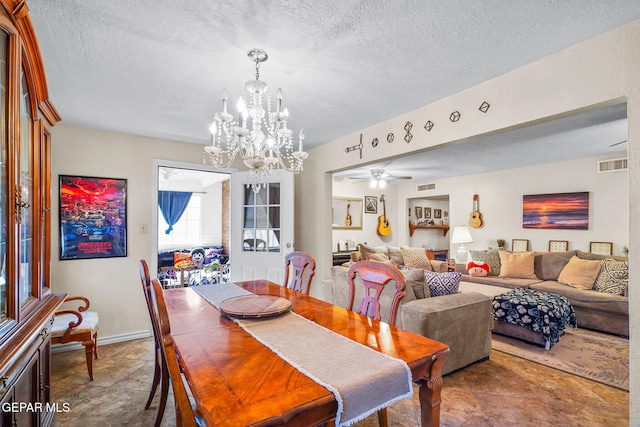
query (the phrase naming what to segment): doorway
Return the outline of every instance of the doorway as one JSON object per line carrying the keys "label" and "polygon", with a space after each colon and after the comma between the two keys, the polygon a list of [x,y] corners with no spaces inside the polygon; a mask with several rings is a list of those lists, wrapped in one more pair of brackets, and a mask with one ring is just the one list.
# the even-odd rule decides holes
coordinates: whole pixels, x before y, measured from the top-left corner
{"label": "doorway", "polygon": [[227,281],[229,277],[229,234],[230,228],[229,191],[230,173],[202,169],[189,165],[158,165],[157,169],[157,204],[155,237],[156,245],[158,278],[165,287],[186,286]]}

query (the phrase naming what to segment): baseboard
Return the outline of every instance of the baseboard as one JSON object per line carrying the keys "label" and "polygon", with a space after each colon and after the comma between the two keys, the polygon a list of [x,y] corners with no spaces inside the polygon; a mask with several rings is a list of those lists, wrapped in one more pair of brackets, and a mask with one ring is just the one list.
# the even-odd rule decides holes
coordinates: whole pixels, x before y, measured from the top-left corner
{"label": "baseboard", "polygon": [[[107,337],[98,336],[98,346],[111,344],[150,337],[153,335],[149,329],[141,331]],[[58,353],[70,351],[79,350],[84,348],[81,343],[76,342],[52,345],[52,353]]]}

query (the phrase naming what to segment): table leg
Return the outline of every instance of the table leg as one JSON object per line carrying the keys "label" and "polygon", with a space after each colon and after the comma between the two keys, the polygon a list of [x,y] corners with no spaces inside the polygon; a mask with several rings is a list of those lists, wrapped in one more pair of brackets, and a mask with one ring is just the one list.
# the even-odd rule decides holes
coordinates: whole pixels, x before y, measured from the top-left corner
{"label": "table leg", "polygon": [[417,382],[419,386],[419,395],[421,411],[421,425],[424,427],[436,427],[440,425],[440,416],[441,392],[443,385],[443,379],[441,373],[442,365],[444,362],[445,357],[438,357],[428,366],[424,366],[425,370]]}

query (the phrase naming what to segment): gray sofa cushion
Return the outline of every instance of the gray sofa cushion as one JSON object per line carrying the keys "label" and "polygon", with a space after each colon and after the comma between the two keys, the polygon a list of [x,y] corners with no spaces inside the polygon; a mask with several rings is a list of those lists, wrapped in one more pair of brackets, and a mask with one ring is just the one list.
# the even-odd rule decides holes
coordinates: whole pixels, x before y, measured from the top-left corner
{"label": "gray sofa cushion", "polygon": [[[530,289],[547,292],[560,295],[567,297],[575,308],[586,308],[619,315],[628,316],[628,297],[590,290],[581,289],[561,284],[555,281],[545,281],[530,286]],[[580,318],[578,317],[578,325],[580,328]]]}
{"label": "gray sofa cushion", "polygon": [[400,247],[388,246],[387,246],[389,258],[396,266],[400,266],[404,265],[404,261]]}
{"label": "gray sofa cushion", "polygon": [[462,276],[461,280],[468,282],[484,284],[508,288],[512,289],[520,287],[521,288],[529,288],[533,284],[542,282],[541,280],[535,279],[524,279],[504,277],[487,276],[483,277],[476,277],[466,274]]}
{"label": "gray sofa cushion", "polygon": [[557,280],[562,270],[569,261],[576,253],[576,250],[561,252],[546,252],[536,253],[534,263],[534,272],[537,277],[542,280]]}

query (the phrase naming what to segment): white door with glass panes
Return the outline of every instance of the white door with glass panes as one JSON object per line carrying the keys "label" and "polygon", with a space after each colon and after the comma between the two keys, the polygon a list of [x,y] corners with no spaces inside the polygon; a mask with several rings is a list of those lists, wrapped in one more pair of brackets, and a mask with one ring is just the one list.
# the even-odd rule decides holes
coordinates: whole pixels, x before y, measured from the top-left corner
{"label": "white door with glass panes", "polygon": [[294,234],[293,218],[294,214],[294,180],[293,173],[280,170],[265,175],[266,184],[256,192],[248,185],[250,172],[234,172],[231,177],[231,231],[230,235],[231,257],[231,281],[240,281],[266,279],[281,284],[284,280],[284,264],[286,254],[293,252]]}

